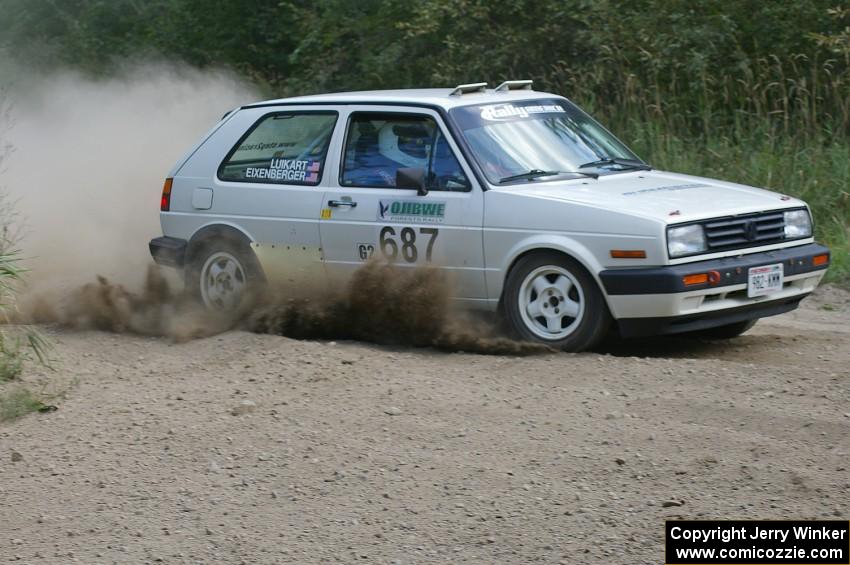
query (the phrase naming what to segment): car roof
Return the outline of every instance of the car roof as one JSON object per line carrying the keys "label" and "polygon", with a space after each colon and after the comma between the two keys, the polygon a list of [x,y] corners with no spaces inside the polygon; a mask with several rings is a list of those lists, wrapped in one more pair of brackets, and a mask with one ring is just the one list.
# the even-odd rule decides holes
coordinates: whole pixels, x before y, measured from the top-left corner
{"label": "car roof", "polygon": [[455,107],[476,104],[496,104],[505,102],[561,97],[552,93],[524,90],[497,91],[493,89],[452,95],[456,89],[446,88],[432,88],[430,89],[409,89],[348,92],[321,94],[269,100],[250,104],[242,107],[246,108],[294,104],[357,104],[422,105],[442,107],[447,110]]}

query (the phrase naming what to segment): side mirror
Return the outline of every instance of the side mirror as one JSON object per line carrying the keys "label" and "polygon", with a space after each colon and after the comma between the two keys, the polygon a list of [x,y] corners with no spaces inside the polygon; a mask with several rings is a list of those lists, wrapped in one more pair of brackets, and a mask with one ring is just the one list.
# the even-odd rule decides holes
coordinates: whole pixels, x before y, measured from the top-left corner
{"label": "side mirror", "polygon": [[415,189],[420,197],[428,194],[428,190],[425,181],[425,168],[398,168],[396,174],[396,187],[406,189]]}

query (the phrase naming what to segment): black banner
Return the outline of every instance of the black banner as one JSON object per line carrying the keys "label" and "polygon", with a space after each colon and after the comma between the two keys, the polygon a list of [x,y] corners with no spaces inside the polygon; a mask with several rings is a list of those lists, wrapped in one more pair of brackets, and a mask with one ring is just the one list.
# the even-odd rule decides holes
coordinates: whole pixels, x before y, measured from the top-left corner
{"label": "black banner", "polygon": [[846,565],[850,564],[850,522],[833,520],[825,521],[734,521],[678,520],[666,522],[665,543],[665,564],[670,565],[708,565],[719,564],[742,565]]}

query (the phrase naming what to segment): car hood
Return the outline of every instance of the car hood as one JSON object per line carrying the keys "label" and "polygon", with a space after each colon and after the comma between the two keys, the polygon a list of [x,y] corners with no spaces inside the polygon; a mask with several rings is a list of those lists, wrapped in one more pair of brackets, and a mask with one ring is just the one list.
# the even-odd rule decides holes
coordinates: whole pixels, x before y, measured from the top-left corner
{"label": "car hood", "polygon": [[513,185],[495,190],[522,194],[531,197],[560,201],[573,202],[630,213],[671,223],[676,223],[728,215],[804,206],[804,202],[791,197],[766,190],[712,179],[653,170],[623,173],[600,176],[598,180],[586,179],[574,179],[558,182],[531,182],[526,185]]}

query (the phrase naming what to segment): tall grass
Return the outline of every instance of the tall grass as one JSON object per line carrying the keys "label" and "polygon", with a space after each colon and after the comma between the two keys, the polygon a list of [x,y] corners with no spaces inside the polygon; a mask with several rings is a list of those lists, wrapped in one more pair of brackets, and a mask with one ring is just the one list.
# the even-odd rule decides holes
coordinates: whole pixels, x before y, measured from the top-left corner
{"label": "tall grass", "polygon": [[[0,222],[3,226],[0,230],[0,324],[8,324],[15,307],[14,299],[25,271],[20,265],[20,252],[15,249],[16,238],[12,235],[15,230],[9,229],[13,215],[12,208],[7,202],[5,194],[0,188]],[[21,331],[9,332],[6,328],[0,327],[0,383],[16,379],[21,374],[25,361],[34,360],[47,365],[47,355],[50,346],[41,333],[34,329],[28,328]]]}
{"label": "tall grass", "polygon": [[[26,361],[35,360],[43,364],[48,364],[48,358],[49,344],[40,332],[31,328],[11,334],[5,329],[0,329],[0,383],[13,380],[20,376]],[[18,289],[24,271],[19,264],[19,252],[10,249],[8,240],[0,235],[0,323],[4,324],[9,321],[11,312],[14,308],[14,295]],[[0,210],[2,210],[2,203],[3,197],[0,193]]]}
{"label": "tall grass", "polygon": [[12,389],[7,394],[0,394],[0,422],[11,420],[15,419],[32,412],[45,410],[47,406],[37,394],[24,387],[19,386]]}
{"label": "tall grass", "polygon": [[[14,298],[25,271],[20,265],[20,253],[17,249],[18,233],[15,228],[17,222],[13,204],[7,199],[6,194],[0,185],[0,324],[8,323],[11,312],[15,306]],[[26,361],[36,361],[47,365],[49,344],[39,332],[33,329],[24,329],[11,331],[5,327],[0,326],[0,384],[18,379],[22,372]],[[37,396],[22,385],[9,390],[0,390],[0,421],[14,418],[31,411],[37,410],[44,406]],[[9,108],[0,90],[0,126],[9,127]],[[11,151],[11,147],[3,142],[4,131],[0,129],[0,178],[2,178],[3,162]]]}
{"label": "tall grass", "polygon": [[553,90],[573,95],[582,105],[607,118],[610,125],[620,128],[633,120],[652,122],[667,132],[683,132],[705,138],[757,129],[772,136],[792,137],[799,140],[817,140],[825,136],[847,138],[850,134],[850,51],[823,60],[811,55],[800,54],[782,58],[775,56],[740,61],[726,69],[702,70],[695,74],[687,69],[662,73],[656,72],[651,65],[636,68],[632,59],[614,49],[606,49],[603,60],[594,65],[591,73],[571,71],[560,64],[553,67],[544,82]]}

